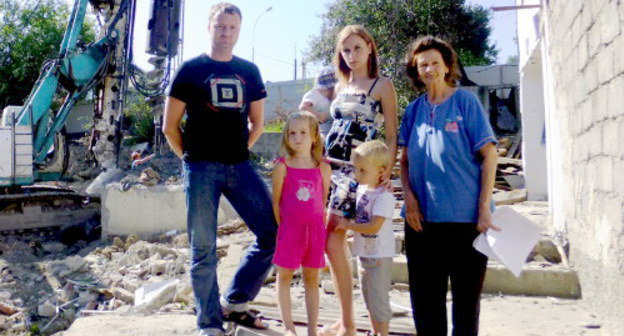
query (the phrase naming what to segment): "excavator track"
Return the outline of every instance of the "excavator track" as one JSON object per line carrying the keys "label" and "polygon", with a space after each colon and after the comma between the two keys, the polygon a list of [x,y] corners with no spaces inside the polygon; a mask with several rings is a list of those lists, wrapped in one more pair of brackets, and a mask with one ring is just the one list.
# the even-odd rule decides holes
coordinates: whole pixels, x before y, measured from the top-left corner
{"label": "excavator track", "polygon": [[29,231],[46,230],[71,226],[83,223],[92,219],[100,214],[100,198],[78,193],[68,188],[43,185],[35,185],[0,191],[0,232],[6,233]]}

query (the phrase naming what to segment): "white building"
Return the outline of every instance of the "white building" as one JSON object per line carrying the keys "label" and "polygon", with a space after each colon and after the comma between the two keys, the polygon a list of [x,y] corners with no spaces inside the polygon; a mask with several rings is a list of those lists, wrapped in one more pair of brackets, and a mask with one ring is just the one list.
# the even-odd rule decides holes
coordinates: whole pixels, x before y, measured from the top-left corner
{"label": "white building", "polygon": [[624,146],[619,138],[624,132],[624,94],[624,2],[615,0],[549,0],[517,0],[518,33],[524,153],[526,183],[530,198],[549,197],[554,229],[563,243],[569,242],[571,262],[578,272],[581,284],[583,298],[603,320],[602,335],[624,335],[624,189]]}

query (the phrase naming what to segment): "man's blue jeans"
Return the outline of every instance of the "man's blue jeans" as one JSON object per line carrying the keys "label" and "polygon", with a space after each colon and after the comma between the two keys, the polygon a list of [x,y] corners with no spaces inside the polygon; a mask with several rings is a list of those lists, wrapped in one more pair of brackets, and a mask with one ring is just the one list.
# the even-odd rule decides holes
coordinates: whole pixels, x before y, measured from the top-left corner
{"label": "man's blue jeans", "polygon": [[184,162],[184,178],[188,216],[188,232],[191,249],[191,280],[195,297],[198,328],[203,329],[216,329],[223,330],[222,315],[216,271],[218,260],[216,253],[216,240],[217,216],[220,196],[224,195],[255,235],[257,239],[247,250],[229,287],[224,293],[223,299],[231,309],[239,311],[246,308],[246,303],[254,299],[259,292],[270,269],[275,248],[277,225],[273,213],[271,199],[266,185],[248,161],[231,165],[213,162]]}

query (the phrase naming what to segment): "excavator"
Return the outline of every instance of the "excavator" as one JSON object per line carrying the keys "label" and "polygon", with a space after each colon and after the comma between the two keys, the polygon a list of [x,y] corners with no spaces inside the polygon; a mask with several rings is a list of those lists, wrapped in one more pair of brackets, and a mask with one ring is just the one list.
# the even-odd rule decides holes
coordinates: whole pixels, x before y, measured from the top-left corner
{"label": "excavator", "polygon": [[[68,167],[69,149],[64,125],[73,106],[88,94],[93,94],[94,100],[93,127],[90,138],[90,148],[97,163],[104,169],[114,169],[118,163],[122,134],[124,99],[130,85],[145,96],[153,111],[155,128],[154,148],[164,148],[166,142],[160,130],[164,108],[164,91],[168,84],[181,48],[182,17],[184,8],[183,0],[152,0],[147,28],[147,40],[146,53],[150,55],[149,63],[155,68],[145,73],[133,64],[133,42],[137,2],[146,0],[75,0],[57,57],[44,62],[39,76],[23,106],[8,106],[3,110],[0,122],[0,231],[29,229],[54,225],[60,220],[67,219],[69,210],[72,220],[82,220],[80,213],[88,203],[97,201],[97,197],[79,194],[67,188],[57,187],[39,182],[60,180]],[[99,32],[94,42],[86,44],[80,39],[89,4],[99,23]],[[86,219],[93,211],[83,211]]]}

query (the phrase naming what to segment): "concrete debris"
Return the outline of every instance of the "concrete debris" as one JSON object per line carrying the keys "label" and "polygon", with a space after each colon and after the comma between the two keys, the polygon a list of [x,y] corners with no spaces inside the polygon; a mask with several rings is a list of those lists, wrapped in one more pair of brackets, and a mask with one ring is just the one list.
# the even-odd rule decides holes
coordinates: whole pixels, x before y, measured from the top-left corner
{"label": "concrete debris", "polygon": [[104,171],[100,173],[96,179],[86,188],[85,193],[92,195],[99,195],[103,192],[104,188],[107,184],[121,180],[125,174],[121,169],[117,168],[112,168]]}
{"label": "concrete debris", "polygon": [[67,257],[64,261],[64,265],[68,268],[70,273],[78,271],[85,264],[85,260],[81,257],[77,255],[73,256],[71,256]]}
{"label": "concrete debris", "polygon": [[149,314],[154,312],[164,305],[172,301],[175,297],[177,286],[180,281],[179,279],[176,279],[143,285],[135,293],[135,306],[132,311]]}
{"label": "concrete debris", "polygon": [[118,287],[114,287],[112,290],[112,295],[113,293],[114,297],[128,304],[133,304],[134,302],[134,294],[131,292],[123,288]]}
{"label": "concrete debris", "polygon": [[63,244],[59,242],[48,242],[41,245],[43,251],[50,253],[59,253],[65,250],[68,247]]}
{"label": "concrete debris", "polygon": [[148,167],[142,171],[137,181],[139,183],[148,186],[153,186],[157,184],[160,180],[160,174],[150,167]]}
{"label": "concrete debris", "polygon": [[39,316],[46,317],[52,317],[56,315],[57,311],[57,310],[56,306],[51,303],[49,302],[51,301],[45,301],[44,303],[38,306],[37,312]]}
{"label": "concrete debris", "polygon": [[18,312],[19,310],[12,306],[0,302],[0,313],[4,315],[10,316]]}

